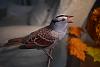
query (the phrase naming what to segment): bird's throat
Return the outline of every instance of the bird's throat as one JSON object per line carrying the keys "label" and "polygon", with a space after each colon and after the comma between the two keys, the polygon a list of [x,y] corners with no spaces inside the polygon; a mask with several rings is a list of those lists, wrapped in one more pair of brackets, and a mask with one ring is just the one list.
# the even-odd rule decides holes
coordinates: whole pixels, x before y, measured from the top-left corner
{"label": "bird's throat", "polygon": [[62,26],[64,27],[57,26],[53,28],[55,29],[52,29],[59,34],[59,39],[65,38],[64,37],[66,34],[67,29],[67,25]]}
{"label": "bird's throat", "polygon": [[67,28],[67,23],[66,25],[60,26],[61,25],[57,26],[54,26],[53,30],[57,32],[66,32]]}

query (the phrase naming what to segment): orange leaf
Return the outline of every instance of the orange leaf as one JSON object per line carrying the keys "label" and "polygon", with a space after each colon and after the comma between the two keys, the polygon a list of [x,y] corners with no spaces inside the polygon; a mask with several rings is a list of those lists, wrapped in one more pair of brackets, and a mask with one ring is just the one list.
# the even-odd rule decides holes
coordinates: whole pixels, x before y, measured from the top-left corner
{"label": "orange leaf", "polygon": [[80,36],[82,31],[83,31],[83,29],[79,27],[75,26],[71,26],[69,29],[69,34],[77,36]]}
{"label": "orange leaf", "polygon": [[69,51],[69,54],[74,56],[83,61],[85,61],[85,52],[87,51],[87,47],[85,43],[81,40],[79,38],[75,38],[73,37],[67,42],[69,43],[68,47]]}

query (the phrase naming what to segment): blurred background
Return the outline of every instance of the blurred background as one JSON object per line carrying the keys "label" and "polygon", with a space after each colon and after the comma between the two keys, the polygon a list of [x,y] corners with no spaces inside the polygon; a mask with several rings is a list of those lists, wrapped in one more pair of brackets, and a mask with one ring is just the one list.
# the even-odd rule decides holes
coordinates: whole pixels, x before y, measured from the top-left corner
{"label": "blurred background", "polygon": [[4,26],[19,25],[42,25],[50,23],[51,19],[57,15],[62,14],[73,15],[74,17],[74,19],[73,19],[76,25],[79,24],[77,25],[82,26],[88,14],[91,9],[93,4],[94,4],[95,0],[83,0],[85,1],[77,0],[0,0],[0,26]]}

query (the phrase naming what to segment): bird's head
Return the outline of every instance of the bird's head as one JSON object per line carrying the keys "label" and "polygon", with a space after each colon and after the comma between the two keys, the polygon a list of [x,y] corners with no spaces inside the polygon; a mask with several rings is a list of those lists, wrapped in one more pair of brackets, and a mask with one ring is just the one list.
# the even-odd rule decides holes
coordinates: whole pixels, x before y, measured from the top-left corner
{"label": "bird's head", "polygon": [[73,23],[72,22],[71,18],[74,16],[62,15],[58,15],[60,16],[55,17],[51,22],[50,26],[53,28],[61,29],[67,27],[69,23]]}

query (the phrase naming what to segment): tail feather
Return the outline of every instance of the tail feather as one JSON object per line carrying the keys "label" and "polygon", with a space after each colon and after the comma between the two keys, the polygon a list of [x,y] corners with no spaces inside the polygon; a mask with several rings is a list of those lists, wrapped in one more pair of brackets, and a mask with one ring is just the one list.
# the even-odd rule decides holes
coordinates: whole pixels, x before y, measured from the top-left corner
{"label": "tail feather", "polygon": [[20,38],[16,38],[8,40],[8,44],[7,42],[3,47],[5,47],[16,46],[20,44],[18,43],[22,43],[23,38],[21,36]]}

